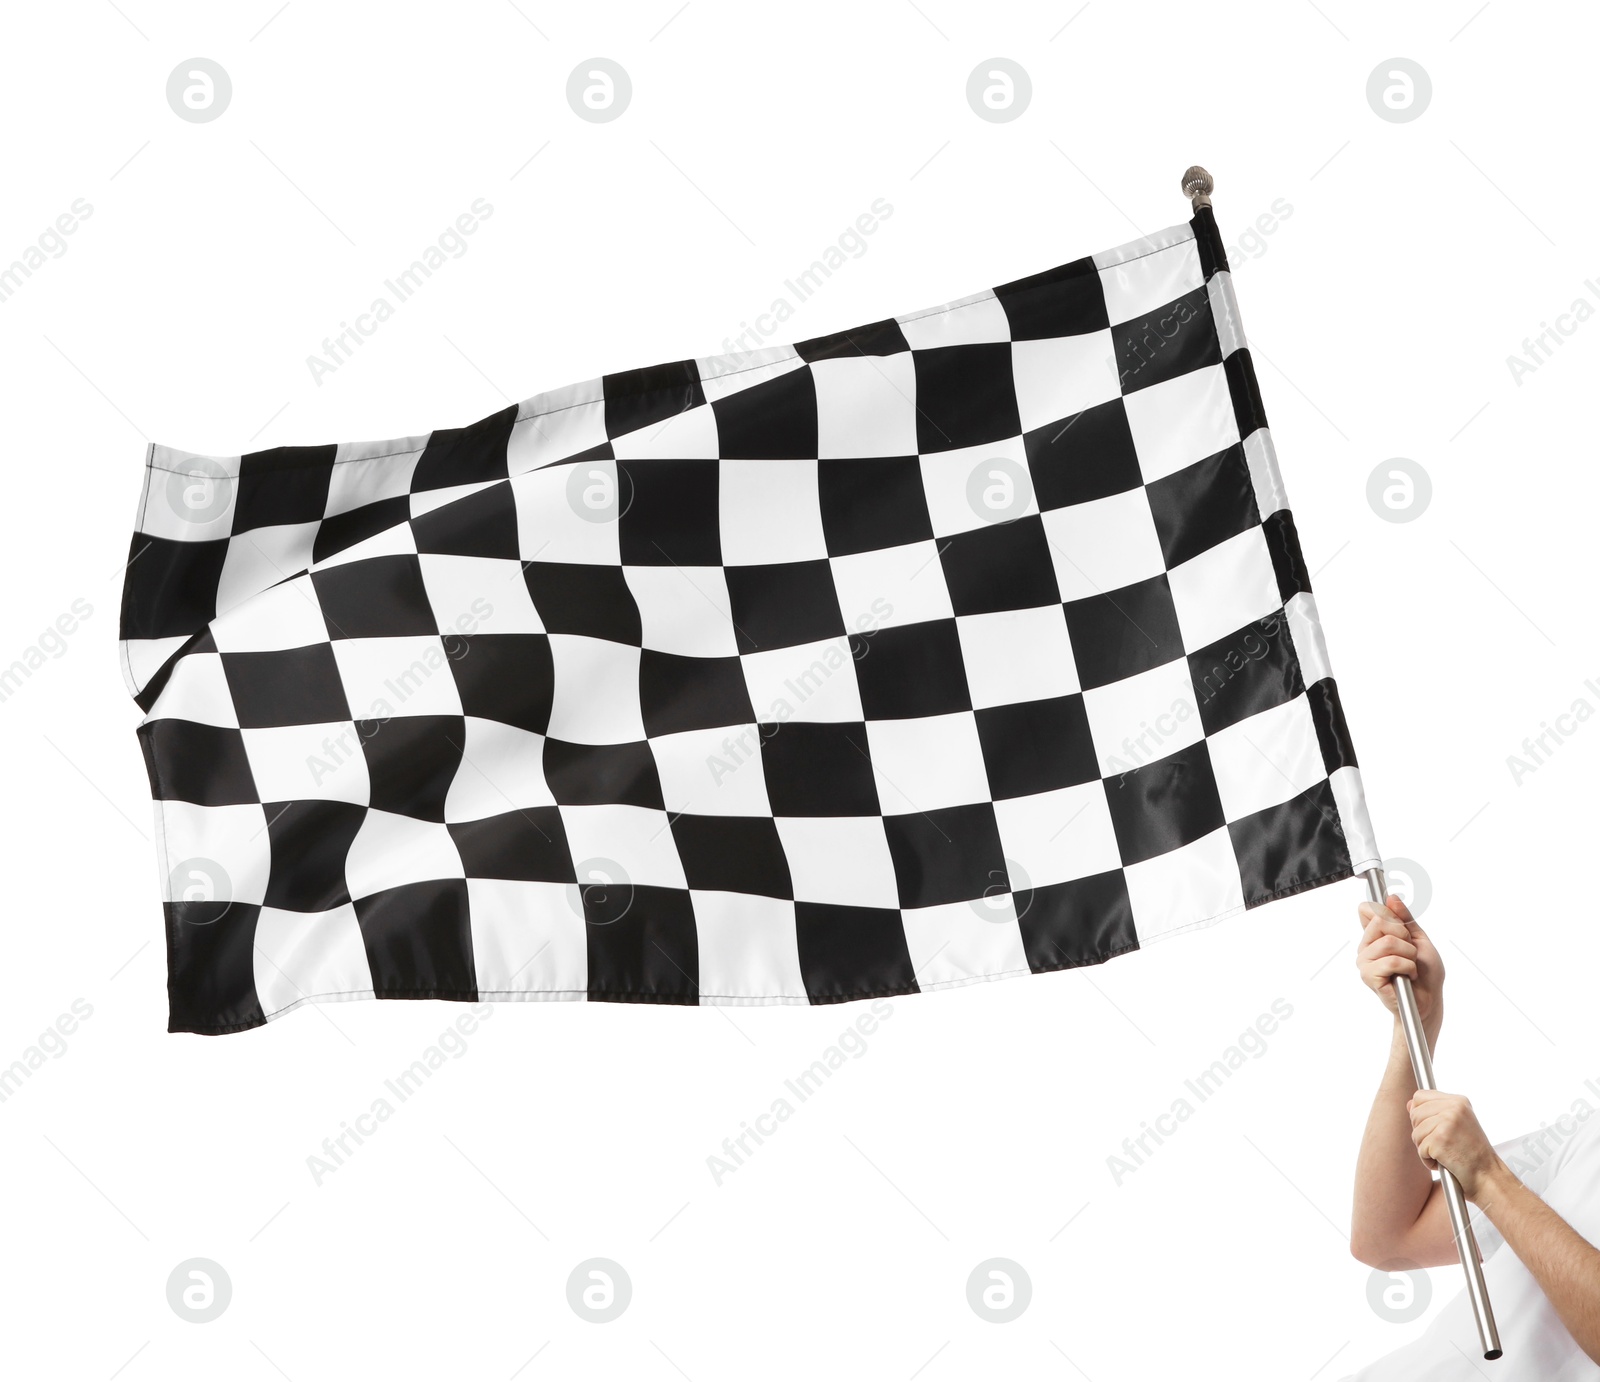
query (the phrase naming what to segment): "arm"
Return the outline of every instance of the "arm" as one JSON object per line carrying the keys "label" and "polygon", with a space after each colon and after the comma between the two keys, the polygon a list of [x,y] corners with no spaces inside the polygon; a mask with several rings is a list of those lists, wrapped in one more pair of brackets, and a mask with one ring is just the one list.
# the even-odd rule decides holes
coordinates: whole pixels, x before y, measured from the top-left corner
{"label": "arm", "polygon": [[1465,1097],[1431,1091],[1419,1091],[1411,1102],[1412,1137],[1423,1167],[1446,1167],[1457,1177],[1467,1197],[1479,1206],[1539,1284],[1573,1338],[1592,1361],[1600,1362],[1600,1253],[1534,1193],[1525,1187],[1490,1145]]}
{"label": "arm", "polygon": [[1443,1020],[1443,966],[1435,948],[1398,897],[1390,896],[1382,908],[1368,902],[1359,908],[1364,929],[1356,958],[1361,977],[1389,1009],[1394,1022],[1388,1060],[1365,1130],[1357,1162],[1350,1247],[1355,1258],[1374,1267],[1402,1259],[1423,1267],[1459,1261],[1441,1188],[1418,1159],[1407,1105],[1417,1087],[1400,1022],[1393,978],[1402,974],[1412,981],[1430,1050],[1435,1046]]}

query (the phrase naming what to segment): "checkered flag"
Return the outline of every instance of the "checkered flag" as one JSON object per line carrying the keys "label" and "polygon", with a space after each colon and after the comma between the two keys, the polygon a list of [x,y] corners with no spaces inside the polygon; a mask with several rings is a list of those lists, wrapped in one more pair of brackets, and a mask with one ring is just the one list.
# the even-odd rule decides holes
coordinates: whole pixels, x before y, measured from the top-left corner
{"label": "checkered flag", "polygon": [[357,998],[582,999],[687,1004],[831,1003],[1091,964],[1380,862],[1213,216],[1203,208],[1191,223],[941,307],[789,346],[612,374],[422,438],[208,457],[152,446],[122,605],[122,654],[157,809],[173,1030],[222,1033],[251,1028],[307,1002]]}

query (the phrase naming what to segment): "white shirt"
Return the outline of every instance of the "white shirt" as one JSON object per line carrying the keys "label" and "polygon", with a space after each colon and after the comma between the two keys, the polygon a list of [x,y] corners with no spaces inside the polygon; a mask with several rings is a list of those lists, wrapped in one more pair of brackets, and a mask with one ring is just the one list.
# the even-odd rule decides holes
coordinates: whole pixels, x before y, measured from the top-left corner
{"label": "white shirt", "polygon": [[[1593,1382],[1600,1379],[1600,1367],[1588,1358],[1569,1333],[1536,1280],[1485,1216],[1473,1211],[1472,1223],[1484,1261],[1484,1274],[1505,1355],[1497,1361],[1484,1362],[1466,1288],[1439,1313],[1421,1337],[1348,1378],[1345,1382],[1476,1382],[1485,1376],[1495,1382]],[[1540,1132],[1500,1144],[1495,1148],[1521,1180],[1590,1244],[1600,1244],[1600,1116],[1590,1111],[1581,1123],[1571,1114]]]}

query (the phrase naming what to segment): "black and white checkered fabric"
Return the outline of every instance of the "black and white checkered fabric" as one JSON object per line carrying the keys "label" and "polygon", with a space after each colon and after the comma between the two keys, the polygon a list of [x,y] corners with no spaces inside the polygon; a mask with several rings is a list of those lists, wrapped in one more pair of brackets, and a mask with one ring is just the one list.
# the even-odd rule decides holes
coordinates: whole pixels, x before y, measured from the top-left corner
{"label": "black and white checkered fabric", "polygon": [[828,1003],[1084,965],[1380,862],[1214,222],[1205,210],[1190,224],[948,305],[796,345],[609,375],[428,437],[207,458],[153,446],[125,588],[122,649],[157,807],[174,1030],[222,1033],[253,1027],[309,1001],[359,998],[586,999],[678,1003]]}

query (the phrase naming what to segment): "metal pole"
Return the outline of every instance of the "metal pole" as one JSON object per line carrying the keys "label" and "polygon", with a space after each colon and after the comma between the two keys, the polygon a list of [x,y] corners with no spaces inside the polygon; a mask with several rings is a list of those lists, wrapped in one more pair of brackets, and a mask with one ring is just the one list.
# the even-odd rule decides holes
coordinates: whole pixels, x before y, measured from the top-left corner
{"label": "metal pole", "polygon": [[[1465,1197],[1457,1179],[1441,1166],[1440,1177],[1455,1242],[1465,1275],[1484,1358],[1491,1361],[1503,1355],[1475,1238],[1469,1222]],[[1401,1021],[1418,1089],[1436,1089],[1431,1058],[1411,981],[1402,975],[1393,978]],[[1197,165],[1186,169],[1180,183],[1195,212],[1210,207],[1215,182],[1207,170]],[[1383,871],[1377,868],[1364,871],[1371,900],[1382,907],[1387,895]]]}
{"label": "metal pole", "polygon": [[[1449,1171],[1440,1167],[1440,1177],[1455,1241],[1466,1278],[1468,1291],[1485,1359],[1492,1360],[1503,1356],[1492,1307],[1488,1296],[1477,1245],[1469,1221],[1465,1198],[1459,1183]],[[1430,1053],[1411,981],[1407,976],[1394,976],[1393,980],[1401,1022],[1418,1090],[1436,1090]],[[1371,902],[1384,906],[1387,893],[1383,870],[1375,868],[1364,871]]]}

